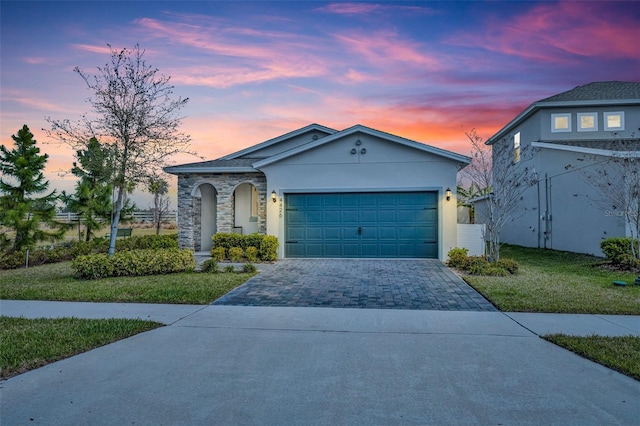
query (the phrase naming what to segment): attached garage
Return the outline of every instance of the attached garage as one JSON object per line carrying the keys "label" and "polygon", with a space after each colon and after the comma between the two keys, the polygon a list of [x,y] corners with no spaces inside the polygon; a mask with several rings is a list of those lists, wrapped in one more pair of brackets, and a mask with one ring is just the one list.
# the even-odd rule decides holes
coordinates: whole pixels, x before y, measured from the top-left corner
{"label": "attached garage", "polygon": [[455,191],[458,171],[470,163],[471,158],[361,125],[356,125],[340,131],[316,124],[304,127],[214,160],[171,167],[165,171],[178,175],[179,198],[178,203],[179,243],[181,247],[205,250],[213,232],[257,232],[278,237],[278,258],[435,258],[446,261],[447,254],[457,243],[457,214]]}
{"label": "attached garage", "polygon": [[438,258],[438,192],[372,192],[370,193],[317,193],[285,194],[285,256],[295,258],[363,258]]}

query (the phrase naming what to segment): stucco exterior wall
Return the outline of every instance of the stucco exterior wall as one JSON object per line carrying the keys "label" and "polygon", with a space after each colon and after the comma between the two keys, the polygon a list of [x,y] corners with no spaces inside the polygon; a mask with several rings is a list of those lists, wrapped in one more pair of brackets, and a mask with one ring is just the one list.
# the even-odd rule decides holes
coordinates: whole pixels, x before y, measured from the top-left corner
{"label": "stucco exterior wall", "polygon": [[587,156],[577,153],[546,149],[541,149],[535,160],[537,167],[545,171],[538,184],[527,191],[522,204],[536,209],[507,225],[501,235],[504,242],[526,246],[545,248],[591,254],[599,256],[603,255],[600,246],[601,240],[611,237],[626,236],[625,220],[612,209],[602,205],[601,195],[594,190],[584,171],[594,164],[605,161],[604,157]]}
{"label": "stucco exterior wall", "polygon": [[[280,241],[284,241],[284,194],[311,192],[375,192],[398,191],[436,191],[440,193],[439,216],[439,258],[444,260],[449,250],[456,246],[457,241],[455,188],[458,163],[439,156],[423,152],[369,136],[360,135],[334,142],[263,167],[268,183],[268,194],[273,190],[279,195],[277,203],[267,202],[267,233],[278,237]],[[444,191],[450,187],[454,194],[450,201],[445,200]],[[284,256],[284,246],[281,244],[279,256]],[[359,138],[360,144],[355,144]],[[356,154],[350,153],[355,149]]]}

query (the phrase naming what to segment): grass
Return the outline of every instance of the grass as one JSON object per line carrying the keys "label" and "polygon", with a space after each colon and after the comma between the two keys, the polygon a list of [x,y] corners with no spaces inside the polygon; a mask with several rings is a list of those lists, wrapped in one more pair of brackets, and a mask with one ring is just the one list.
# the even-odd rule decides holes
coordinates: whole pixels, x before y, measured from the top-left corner
{"label": "grass", "polygon": [[561,334],[553,334],[551,335],[541,336],[546,340],[558,345],[579,355],[640,381],[640,337],[636,336],[624,336],[620,337],[600,336],[591,336],[585,337],[569,336]]}
{"label": "grass", "polygon": [[0,299],[105,302],[151,303],[208,304],[243,283],[255,274],[249,273],[230,273],[218,274],[196,273],[182,273],[136,277],[120,277],[95,280],[79,280],[73,277],[70,262],[64,262],[21,269],[0,271]]}
{"label": "grass", "polygon": [[[591,256],[567,252],[512,246],[504,246],[501,250],[501,256],[511,258],[520,263],[520,271],[515,275],[504,277],[491,277],[464,275],[466,281],[503,311],[523,312],[610,314],[640,315],[640,286],[632,285],[638,273],[612,271],[602,268],[603,259]],[[616,287],[612,283],[615,279],[628,282],[627,287]]]}
{"label": "grass", "polygon": [[0,378],[4,379],[67,357],[75,355],[97,347],[159,327],[161,324],[142,320],[118,319],[95,320],[71,318],[49,319],[33,319],[0,317]]}

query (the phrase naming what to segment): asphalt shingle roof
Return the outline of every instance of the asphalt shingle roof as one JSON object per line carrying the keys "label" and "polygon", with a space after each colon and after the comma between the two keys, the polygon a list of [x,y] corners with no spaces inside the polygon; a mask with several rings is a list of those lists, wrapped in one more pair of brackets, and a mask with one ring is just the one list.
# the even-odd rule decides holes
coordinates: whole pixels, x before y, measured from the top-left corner
{"label": "asphalt shingle roof", "polygon": [[171,169],[176,170],[181,168],[202,167],[222,168],[245,167],[250,167],[259,159],[253,158],[239,158],[237,159],[218,159],[200,162],[191,163],[185,164],[181,164],[176,166],[172,166]]}
{"label": "asphalt shingle roof", "polygon": [[539,102],[558,102],[581,101],[615,100],[640,99],[640,82],[605,81],[607,82],[593,82],[570,90],[538,101]]}

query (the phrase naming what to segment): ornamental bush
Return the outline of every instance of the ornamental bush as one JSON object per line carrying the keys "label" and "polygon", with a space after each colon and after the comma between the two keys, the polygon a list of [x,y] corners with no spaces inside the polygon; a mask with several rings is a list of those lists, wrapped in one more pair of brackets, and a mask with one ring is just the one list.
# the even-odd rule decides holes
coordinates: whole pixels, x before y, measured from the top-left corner
{"label": "ornamental bush", "polygon": [[[72,260],[82,255],[104,253],[108,252],[109,241],[105,238],[98,237],[88,241],[72,241],[60,245],[39,247],[29,250],[29,266],[37,266],[46,264]],[[153,235],[145,236],[136,236],[125,239],[120,239],[116,241],[116,251],[123,251],[141,249],[155,249],[178,248],[177,234],[157,236]],[[27,259],[26,250],[18,251],[0,252],[0,269],[12,269],[24,267]]]}
{"label": "ornamental bush", "polygon": [[514,260],[507,258],[502,258],[495,262],[490,262],[483,256],[468,256],[468,249],[464,248],[454,248],[449,251],[448,255],[449,259],[447,265],[461,270],[472,275],[499,276],[507,276],[510,274],[516,274],[519,268],[519,264]]}
{"label": "ornamental bush", "polygon": [[93,279],[122,276],[137,276],[163,274],[179,272],[190,272],[194,270],[196,263],[192,250],[182,250],[175,248],[171,249],[133,250],[118,252],[109,257],[105,254],[98,254],[78,256],[71,265],[75,277],[83,279]]}
{"label": "ornamental bush", "polygon": [[218,266],[218,264],[216,260],[212,259],[208,259],[203,262],[201,267],[201,271],[205,273],[219,273],[221,272]]}
{"label": "ornamental bush", "polygon": [[[634,257],[631,248],[631,238],[613,237],[601,241],[600,246],[607,259],[614,265],[625,268],[632,268],[640,266],[640,260]],[[639,239],[635,239],[634,244],[635,251],[637,255],[639,248]]]}
{"label": "ornamental bush", "polygon": [[256,262],[258,259],[258,249],[254,246],[248,246],[245,251],[245,255],[246,259],[250,262]]}
{"label": "ornamental bush", "polygon": [[[253,256],[253,248],[248,255],[246,253],[247,249],[254,247],[257,251],[257,260],[266,261],[272,261],[277,259],[278,241],[277,237],[268,235],[263,235],[255,233],[248,235],[244,235],[232,233],[217,233],[212,236],[213,244],[213,248],[210,255],[220,261],[227,257],[231,258],[231,254],[229,250],[234,247],[241,248],[245,256]],[[224,254],[221,253],[224,249]]]}
{"label": "ornamental bush", "polygon": [[226,257],[226,251],[224,247],[213,247],[211,251],[211,255],[212,259],[218,262],[223,261]]}
{"label": "ornamental bush", "polygon": [[448,259],[447,265],[451,267],[464,269],[467,260],[468,254],[468,248],[461,248],[455,247],[448,252],[449,261]]}
{"label": "ornamental bush", "polygon": [[265,235],[262,239],[259,250],[260,259],[264,261],[275,261],[277,258],[277,252],[279,244],[277,237],[269,235]]}
{"label": "ornamental bush", "polygon": [[228,256],[230,261],[234,262],[238,262],[242,261],[244,254],[244,250],[240,247],[230,247],[228,251]]}

